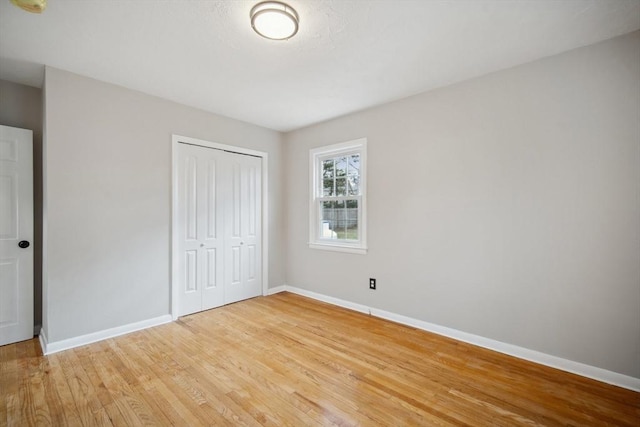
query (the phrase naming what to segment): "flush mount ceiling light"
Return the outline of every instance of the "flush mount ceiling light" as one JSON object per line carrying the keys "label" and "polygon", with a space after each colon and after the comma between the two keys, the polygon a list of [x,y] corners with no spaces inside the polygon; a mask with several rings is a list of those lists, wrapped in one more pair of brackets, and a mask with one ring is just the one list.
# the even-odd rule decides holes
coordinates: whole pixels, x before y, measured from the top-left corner
{"label": "flush mount ceiling light", "polygon": [[10,0],[13,4],[29,12],[36,13],[42,13],[47,5],[47,0]]}
{"label": "flush mount ceiling light", "polygon": [[251,9],[250,14],[252,28],[261,36],[273,40],[287,40],[296,34],[298,30],[299,18],[297,12],[292,8],[284,3],[276,1],[265,1],[256,5]]}

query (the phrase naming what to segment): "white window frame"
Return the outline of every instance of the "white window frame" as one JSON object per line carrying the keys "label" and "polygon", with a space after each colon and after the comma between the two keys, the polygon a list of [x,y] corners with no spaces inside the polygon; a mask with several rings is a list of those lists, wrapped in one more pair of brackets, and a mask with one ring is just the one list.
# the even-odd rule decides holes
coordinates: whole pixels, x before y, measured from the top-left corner
{"label": "white window frame", "polygon": [[[310,149],[309,166],[310,175],[309,208],[309,248],[316,249],[361,254],[367,254],[367,204],[366,200],[367,190],[367,138],[361,138],[356,140]],[[353,241],[322,238],[320,220],[321,216],[319,200],[322,196],[322,160],[336,156],[356,154],[360,154],[360,196],[346,196],[345,199],[358,199],[358,232],[359,240]]]}

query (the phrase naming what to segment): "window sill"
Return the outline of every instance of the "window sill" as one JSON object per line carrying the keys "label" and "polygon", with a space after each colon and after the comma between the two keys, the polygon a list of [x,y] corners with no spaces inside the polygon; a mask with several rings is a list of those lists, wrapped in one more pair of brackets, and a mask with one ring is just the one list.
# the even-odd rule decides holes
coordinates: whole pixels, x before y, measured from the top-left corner
{"label": "window sill", "polygon": [[309,243],[309,248],[323,250],[339,252],[356,254],[365,255],[367,254],[367,247],[358,247],[350,246],[335,244],[313,243]]}

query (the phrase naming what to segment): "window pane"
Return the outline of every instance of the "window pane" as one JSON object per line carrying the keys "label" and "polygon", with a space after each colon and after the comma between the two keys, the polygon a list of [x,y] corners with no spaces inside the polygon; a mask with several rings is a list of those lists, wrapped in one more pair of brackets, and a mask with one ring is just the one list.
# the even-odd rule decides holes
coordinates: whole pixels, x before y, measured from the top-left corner
{"label": "window pane", "polygon": [[355,175],[359,175],[360,171],[360,156],[359,154],[355,154],[350,156],[349,155],[348,174],[351,176]]}
{"label": "window pane", "polygon": [[360,180],[359,176],[350,176],[346,179],[348,179],[347,183],[347,187],[348,195],[352,196],[353,195],[359,195],[360,193],[360,189],[359,184]]}
{"label": "window pane", "polygon": [[346,228],[345,235],[344,239],[349,240],[359,240],[357,214],[354,219],[350,221],[350,225]]}
{"label": "window pane", "polygon": [[323,196],[331,196],[335,195],[334,184],[334,183],[333,179],[327,179],[323,180]]}
{"label": "window pane", "polygon": [[348,195],[360,195],[360,190],[359,186],[360,182],[360,154],[355,154],[348,157],[348,172],[347,191]]}
{"label": "window pane", "polygon": [[336,186],[335,191],[335,195],[339,196],[343,196],[347,195],[347,179],[345,178],[338,178],[335,180]]}
{"label": "window pane", "polygon": [[334,161],[335,160],[331,159],[330,160],[326,160],[322,162],[322,174],[325,179],[334,177]]}
{"label": "window pane", "polygon": [[336,226],[336,215],[335,202],[327,201],[323,201],[321,209],[321,233],[320,237],[324,239],[336,239],[338,238],[337,234],[334,230]]}
{"label": "window pane", "polygon": [[337,234],[337,239],[344,239],[346,224],[346,205],[345,201],[339,201],[335,203],[335,213],[336,217],[334,230]]}
{"label": "window pane", "polygon": [[349,240],[359,240],[358,227],[358,200],[346,200],[345,219],[345,234],[343,238]]}
{"label": "window pane", "polygon": [[335,166],[336,176],[338,177],[342,177],[347,175],[347,157],[340,157],[335,159]]}

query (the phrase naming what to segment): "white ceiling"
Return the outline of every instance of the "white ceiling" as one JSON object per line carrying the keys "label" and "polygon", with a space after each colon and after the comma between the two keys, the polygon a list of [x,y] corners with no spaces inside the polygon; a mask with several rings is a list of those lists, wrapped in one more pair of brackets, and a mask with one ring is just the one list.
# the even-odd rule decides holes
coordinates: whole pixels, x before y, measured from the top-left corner
{"label": "white ceiling", "polygon": [[640,0],[287,0],[300,14],[300,31],[293,39],[281,43],[258,37],[250,27],[249,10],[259,1],[131,0],[49,0],[47,10],[41,15],[26,13],[4,0],[0,0],[0,78],[40,87],[45,64],[272,129],[286,131],[575,48],[640,29]]}

